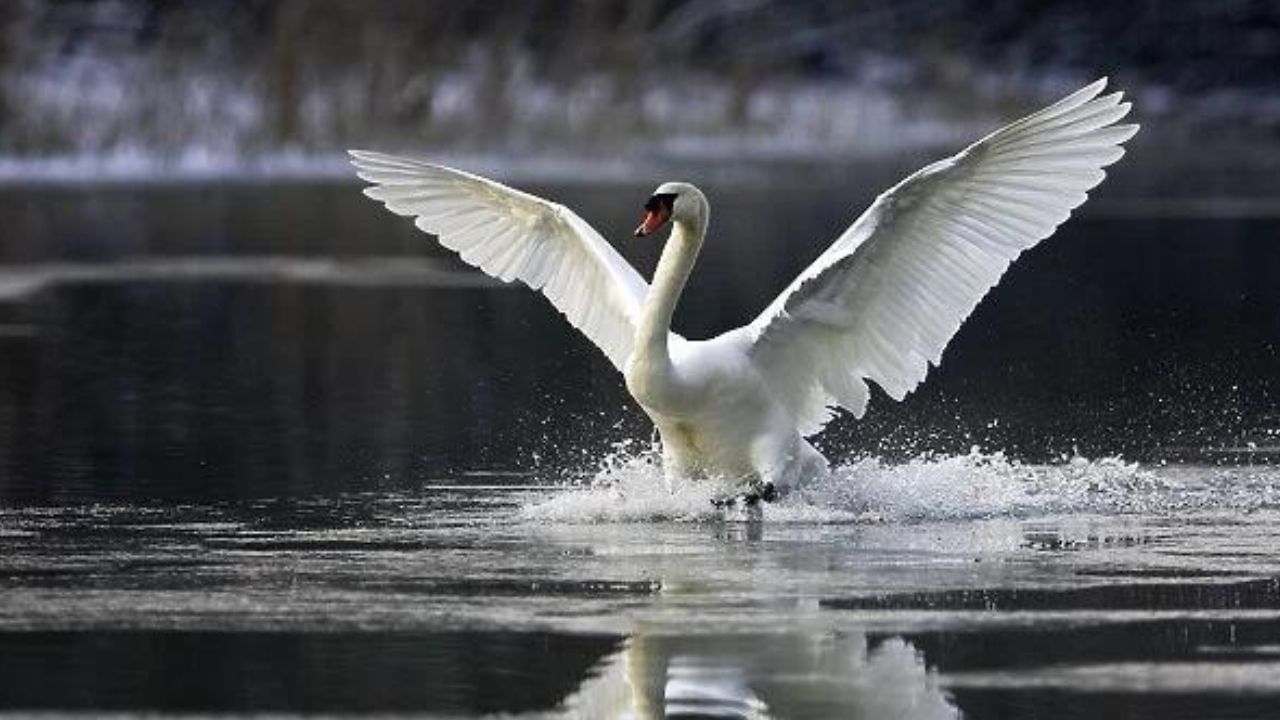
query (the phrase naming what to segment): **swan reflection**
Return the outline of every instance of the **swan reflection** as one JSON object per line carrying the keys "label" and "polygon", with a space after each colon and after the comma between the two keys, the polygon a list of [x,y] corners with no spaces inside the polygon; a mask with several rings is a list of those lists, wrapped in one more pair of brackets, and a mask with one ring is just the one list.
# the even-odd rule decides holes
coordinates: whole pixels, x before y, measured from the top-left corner
{"label": "swan reflection", "polygon": [[654,718],[847,718],[923,720],[953,719],[961,716],[927,668],[920,653],[911,644],[896,638],[870,643],[863,633],[832,632],[812,634],[743,635],[691,635],[637,634],[629,638],[622,649],[602,661],[594,675],[566,700],[562,717],[643,720]]}

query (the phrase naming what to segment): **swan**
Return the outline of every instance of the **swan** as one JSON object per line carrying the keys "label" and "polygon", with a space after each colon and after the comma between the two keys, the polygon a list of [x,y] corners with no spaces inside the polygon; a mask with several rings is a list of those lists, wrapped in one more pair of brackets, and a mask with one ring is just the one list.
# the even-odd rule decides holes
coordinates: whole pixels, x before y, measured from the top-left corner
{"label": "swan", "polygon": [[867,408],[871,380],[897,401],[921,383],[959,327],[1018,255],[1050,235],[1106,176],[1103,168],[1117,161],[1139,126],[1115,124],[1131,110],[1119,92],[1103,95],[1104,77],[1045,108],[993,132],[953,156],[926,166],[883,193],[751,323],[706,340],[689,340],[671,331],[672,317],[708,231],[711,207],[702,192],[686,182],[664,182],[653,191],[635,236],[647,236],[669,224],[670,232],[650,285],[597,231],[566,207],[467,172],[377,152],[349,151],[358,176],[371,184],[363,193],[413,222],[468,263],[505,282],[519,280],[545,295],[623,374],[627,389],[658,429],[666,478],[708,478],[724,483],[727,500],[768,501],[829,472],[826,458],[808,442],[842,407],[860,419]]}

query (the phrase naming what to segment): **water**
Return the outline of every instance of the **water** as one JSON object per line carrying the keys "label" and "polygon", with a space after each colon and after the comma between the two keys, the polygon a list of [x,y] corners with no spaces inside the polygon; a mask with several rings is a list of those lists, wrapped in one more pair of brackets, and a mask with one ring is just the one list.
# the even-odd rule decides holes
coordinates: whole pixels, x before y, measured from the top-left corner
{"label": "water", "polygon": [[[1276,405],[1280,249],[1273,206],[1258,198],[1221,213],[1104,194],[1080,219],[1021,260],[966,325],[924,387],[899,405],[877,395],[864,422],[842,417],[821,441],[840,467],[834,478],[760,514],[715,514],[700,486],[662,487],[649,446],[649,430],[610,366],[537,297],[475,278],[344,183],[7,187],[0,201],[0,711],[4,713],[429,715],[439,717],[908,717],[912,718],[1273,717],[1280,711],[1280,471],[1272,469],[1280,436]],[[747,321],[885,182],[870,171],[840,185],[820,177],[785,185],[710,183],[714,233],[676,322],[691,337]],[[647,188],[621,183],[597,188],[543,187],[613,236],[624,238]],[[623,250],[648,274],[659,247],[626,239]]]}

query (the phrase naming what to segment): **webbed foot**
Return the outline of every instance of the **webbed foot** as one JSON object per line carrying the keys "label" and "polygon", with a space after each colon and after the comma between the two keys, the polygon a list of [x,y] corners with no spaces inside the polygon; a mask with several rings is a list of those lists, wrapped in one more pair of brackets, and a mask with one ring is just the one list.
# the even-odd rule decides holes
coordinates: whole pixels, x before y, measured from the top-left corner
{"label": "webbed foot", "polygon": [[713,499],[710,501],[715,508],[730,508],[738,506],[753,507],[762,502],[772,502],[778,499],[779,495],[777,490],[772,482],[764,482],[756,485],[742,493]]}

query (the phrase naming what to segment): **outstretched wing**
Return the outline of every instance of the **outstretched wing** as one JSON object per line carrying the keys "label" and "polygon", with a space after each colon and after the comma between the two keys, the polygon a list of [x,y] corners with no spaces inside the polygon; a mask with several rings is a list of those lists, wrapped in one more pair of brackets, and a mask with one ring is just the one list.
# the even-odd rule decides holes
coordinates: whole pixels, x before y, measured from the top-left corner
{"label": "outstretched wing", "polygon": [[365,151],[349,151],[360,178],[375,184],[363,191],[368,196],[379,201],[396,214],[415,217],[416,227],[437,237],[442,245],[458,253],[462,260],[505,282],[519,280],[540,291],[622,371],[632,348],[635,325],[649,287],[635,269],[585,221],[565,207],[478,176],[425,162]]}
{"label": "outstretched wing", "polygon": [[832,405],[844,406],[860,418],[870,396],[865,380],[873,380],[895,399],[901,399],[924,379],[930,363],[937,365],[948,341],[1017,256],[1051,234],[1106,176],[1102,169],[1124,155],[1120,145],[1136,133],[1137,125],[1115,125],[1130,109],[1118,93],[1098,97],[1107,82],[1104,78],[1040,111],[1004,127],[949,158],[923,168],[883,194],[747,328],[751,354],[776,396],[790,403],[798,424],[806,434],[818,431],[832,415]]}

